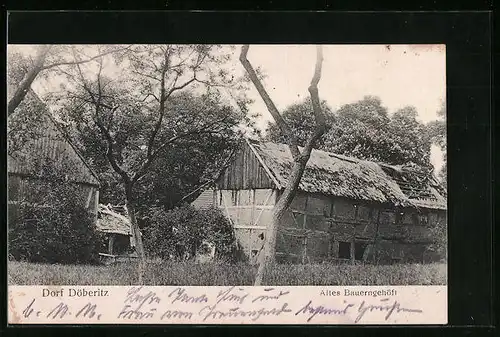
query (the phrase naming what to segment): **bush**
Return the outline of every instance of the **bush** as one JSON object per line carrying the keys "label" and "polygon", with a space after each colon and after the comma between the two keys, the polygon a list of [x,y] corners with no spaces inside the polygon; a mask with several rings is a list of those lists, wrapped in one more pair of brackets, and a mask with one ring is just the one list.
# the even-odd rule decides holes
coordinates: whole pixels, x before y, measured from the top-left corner
{"label": "bush", "polygon": [[203,242],[211,242],[215,247],[215,259],[237,260],[240,256],[232,226],[228,219],[224,216],[220,210],[215,208],[198,210],[189,205],[185,205],[166,212],[158,208],[153,209],[145,220],[147,227],[144,231],[145,239],[145,245],[150,255],[164,259],[171,259],[182,260],[194,258],[200,251],[203,247]]}
{"label": "bush", "polygon": [[437,260],[443,262],[447,261],[447,228],[445,223],[439,223],[430,229],[431,236],[433,239],[433,243],[428,246],[428,253],[434,256],[434,260]]}
{"label": "bush", "polygon": [[71,182],[58,172],[42,164],[39,177],[24,181],[23,188],[31,193],[23,200],[18,200],[17,216],[9,221],[8,239],[9,245],[9,258],[17,260],[44,263],[98,263],[98,253],[104,244],[102,235],[95,230],[95,216],[81,205],[82,201],[77,197],[82,195],[81,187]]}

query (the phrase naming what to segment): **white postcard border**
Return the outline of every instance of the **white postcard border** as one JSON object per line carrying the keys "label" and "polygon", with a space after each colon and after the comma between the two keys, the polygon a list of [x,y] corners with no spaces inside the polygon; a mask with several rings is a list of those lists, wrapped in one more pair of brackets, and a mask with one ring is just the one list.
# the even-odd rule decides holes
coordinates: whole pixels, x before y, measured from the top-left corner
{"label": "white postcard border", "polygon": [[447,286],[270,286],[266,287],[236,286],[199,287],[195,286],[22,286],[10,285],[8,291],[8,324],[187,324],[200,325],[223,324],[348,325],[382,325],[447,324]]}

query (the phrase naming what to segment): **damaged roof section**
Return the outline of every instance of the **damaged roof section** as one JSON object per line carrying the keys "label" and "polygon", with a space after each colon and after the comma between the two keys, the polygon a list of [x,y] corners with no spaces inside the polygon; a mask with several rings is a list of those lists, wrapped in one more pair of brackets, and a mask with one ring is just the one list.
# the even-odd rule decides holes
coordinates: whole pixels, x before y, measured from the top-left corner
{"label": "damaged roof section", "polygon": [[131,225],[129,220],[127,217],[126,209],[123,207],[114,207],[108,204],[109,205],[98,204],[98,211],[97,230],[104,233],[117,234],[131,236]]}
{"label": "damaged roof section", "polygon": [[383,164],[379,164],[386,173],[395,181],[406,196],[418,207],[437,209],[446,209],[446,191],[433,175],[432,172],[426,172],[420,168],[413,164],[402,166],[394,166]]}
{"label": "damaged roof section", "polygon": [[[335,154],[319,150],[313,150],[300,183],[299,189],[306,192],[337,196],[360,200],[374,201],[384,203],[390,203],[396,206],[409,207],[420,207],[446,210],[446,203],[445,192],[440,190],[439,184],[432,174],[425,178],[412,168],[392,166]],[[293,164],[293,159],[288,145],[248,140],[248,144],[253,148],[274,179],[278,181],[281,187],[286,185],[287,178]]]}

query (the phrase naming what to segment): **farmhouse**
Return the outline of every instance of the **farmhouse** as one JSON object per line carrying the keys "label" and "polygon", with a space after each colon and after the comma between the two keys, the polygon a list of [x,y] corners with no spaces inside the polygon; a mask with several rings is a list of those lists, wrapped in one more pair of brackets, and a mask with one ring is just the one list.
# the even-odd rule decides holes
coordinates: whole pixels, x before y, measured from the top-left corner
{"label": "farmhouse", "polygon": [[[34,184],[43,184],[43,179],[40,170],[45,170],[51,173],[68,168],[65,172],[67,181],[77,185],[79,193],[74,197],[91,212],[97,216],[97,209],[99,194],[99,181],[96,175],[81,156],[54,119],[47,107],[33,91],[29,91],[21,104],[12,115],[8,117],[8,137],[9,143],[7,163],[8,171],[8,222],[14,221],[19,215],[19,202],[29,202]],[[50,205],[50,200],[43,200],[43,204]]]}
{"label": "farmhouse", "polygon": [[[278,227],[276,256],[278,261],[298,263],[317,263],[335,260],[341,260],[351,263],[362,261],[370,263],[425,262],[440,259],[430,248],[434,240],[434,229],[446,226],[446,193],[434,177],[427,178],[412,167],[393,166],[339,155],[319,150],[313,150],[295,197],[287,213]],[[262,252],[266,227],[271,221],[273,208],[286,184],[287,178],[293,163],[291,154],[287,145],[248,140],[232,163],[220,176],[212,188],[204,191],[192,204],[198,208],[213,206],[220,207],[232,222],[238,240],[250,262],[255,263]]]}

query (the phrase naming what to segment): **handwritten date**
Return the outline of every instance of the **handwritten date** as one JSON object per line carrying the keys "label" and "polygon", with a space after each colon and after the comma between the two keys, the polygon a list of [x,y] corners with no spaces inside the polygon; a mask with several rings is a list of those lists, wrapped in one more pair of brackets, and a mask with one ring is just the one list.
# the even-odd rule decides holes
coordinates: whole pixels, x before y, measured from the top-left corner
{"label": "handwritten date", "polygon": [[64,302],[60,302],[55,306],[51,308],[45,312],[36,308],[36,300],[34,297],[31,302],[26,306],[22,312],[23,318],[29,318],[33,316],[40,317],[44,317],[51,320],[59,320],[64,318],[68,316],[73,316],[76,318],[83,318],[99,320],[101,319],[101,314],[98,312],[97,305],[89,302],[82,306],[77,306],[75,311],[72,311],[69,305]]}

